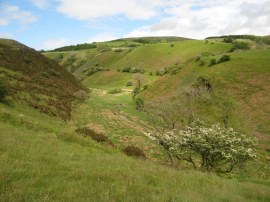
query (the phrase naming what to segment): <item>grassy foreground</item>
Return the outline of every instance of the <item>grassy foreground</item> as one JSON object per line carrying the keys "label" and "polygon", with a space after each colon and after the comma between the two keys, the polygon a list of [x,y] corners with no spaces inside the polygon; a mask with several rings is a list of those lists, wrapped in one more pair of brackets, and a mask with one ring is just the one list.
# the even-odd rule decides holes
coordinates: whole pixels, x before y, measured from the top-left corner
{"label": "grassy foreground", "polygon": [[20,105],[8,106],[0,104],[0,165],[0,201],[270,201],[270,187],[262,183],[242,182],[221,178],[215,175],[186,170],[180,171],[157,165],[148,161],[127,157],[115,148],[98,144],[89,139],[74,135],[75,126],[73,122],[67,123],[40,113],[30,108]]}

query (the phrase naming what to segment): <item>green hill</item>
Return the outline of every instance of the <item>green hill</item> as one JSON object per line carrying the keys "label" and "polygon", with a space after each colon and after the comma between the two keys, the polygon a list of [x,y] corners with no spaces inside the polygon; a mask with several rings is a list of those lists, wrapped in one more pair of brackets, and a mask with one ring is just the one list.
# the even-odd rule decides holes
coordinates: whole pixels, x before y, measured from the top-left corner
{"label": "green hill", "polygon": [[71,111],[71,103],[74,99],[73,94],[83,88],[81,84],[64,68],[58,65],[58,63],[48,59],[41,54],[32,49],[25,46],[15,41],[0,39],[0,73],[6,84],[8,85],[10,96],[17,101],[27,104],[43,112],[54,116],[58,116],[64,119],[69,119]]}
{"label": "green hill", "polygon": [[[127,48],[115,49],[102,52],[96,49],[86,50],[88,51],[45,53],[46,56],[53,58],[60,54],[64,54],[63,61],[71,54],[76,55],[75,61],[84,58],[85,60],[84,64],[77,66],[73,73],[77,78],[81,79],[83,84],[91,88],[100,89],[105,95],[108,90],[115,89],[131,90],[135,87],[126,87],[127,81],[134,81],[134,73],[127,73],[126,69],[134,70],[143,72],[143,83],[149,87],[140,94],[146,103],[161,98],[168,99],[177,93],[182,92],[191,87],[197,82],[200,77],[209,80],[214,90],[207,99],[194,104],[193,108],[196,118],[204,120],[210,123],[223,123],[238,130],[249,134],[258,137],[259,141],[261,170],[257,174],[262,174],[270,171],[267,167],[269,154],[268,150],[270,141],[269,96],[269,57],[270,53],[266,46],[261,46],[247,42],[249,49],[231,50],[235,47],[235,43],[223,43],[222,41],[214,39],[207,40],[192,40],[180,41],[169,43],[146,44],[133,48]],[[94,96],[91,106],[99,101],[99,110],[105,109],[114,110],[110,105],[114,105],[123,104],[135,110],[120,108],[125,112],[127,116],[136,117],[147,122],[147,118],[143,114],[136,111],[130,95],[125,94],[118,96],[104,96],[104,102],[100,98]],[[101,113],[98,117],[86,116],[100,124],[106,122],[110,123],[110,118],[105,118]],[[229,61],[209,66],[211,59],[218,61],[223,55],[230,55]],[[114,131],[109,128],[107,129],[113,138],[122,140],[119,137],[115,138]],[[144,136],[138,129],[131,133],[136,133],[139,137]],[[255,174],[256,164],[255,163],[249,172]],[[183,117],[182,121],[185,125],[188,121],[187,117]],[[235,40],[242,42],[243,38]],[[111,97],[112,101],[108,101]]]}
{"label": "green hill", "polygon": [[[9,94],[4,103],[0,103],[0,201],[151,201],[269,201],[270,186],[269,181],[269,88],[269,60],[270,50],[266,48],[230,51],[235,44],[221,42],[217,40],[190,40],[167,42],[162,40],[158,42],[143,44],[128,48],[118,41],[112,41],[110,45],[82,50],[44,53],[45,57],[33,50],[15,41],[0,40],[0,77],[8,86]],[[154,125],[149,119],[148,114],[136,109],[136,103],[132,98],[132,92],[135,86],[136,72],[141,72],[143,90],[138,94],[145,103],[163,99],[169,103],[171,97],[178,93],[199,85],[201,80],[206,79],[212,90],[199,100],[195,100],[193,108],[196,117],[210,123],[224,123],[238,131],[257,136],[260,143],[256,150],[257,158],[229,174],[217,174],[197,171],[181,163],[175,168],[169,166],[166,154],[160,146],[144,135],[153,130]],[[145,158],[128,157],[123,151],[127,146],[136,146],[145,154]],[[76,132],[85,128],[104,138],[108,138],[107,143],[100,143],[101,139],[86,137]],[[91,90],[90,96],[83,99],[76,99],[75,92]],[[218,62],[225,54],[230,56],[228,61]],[[181,124],[188,123],[187,117],[183,116]],[[73,73],[85,87],[69,73],[66,69]],[[216,59],[216,64],[209,66],[212,59]]]}

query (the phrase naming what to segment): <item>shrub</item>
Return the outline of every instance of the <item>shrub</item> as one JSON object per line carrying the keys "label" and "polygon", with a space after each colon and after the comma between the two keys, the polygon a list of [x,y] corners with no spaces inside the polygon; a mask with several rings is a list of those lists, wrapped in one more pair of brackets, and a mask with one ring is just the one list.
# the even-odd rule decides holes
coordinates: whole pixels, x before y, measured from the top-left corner
{"label": "shrub", "polygon": [[112,89],[108,91],[108,94],[117,94],[122,92],[122,90],[120,89]]}
{"label": "shrub", "polygon": [[156,75],[163,76],[167,74],[168,73],[168,69],[166,68],[165,68],[158,70],[156,73]]}
{"label": "shrub", "polygon": [[134,146],[127,146],[123,151],[126,155],[131,156],[137,157],[141,157],[145,158],[146,156],[143,151],[139,148]]}
{"label": "shrub", "polygon": [[142,90],[147,90],[149,86],[150,85],[144,85]]}
{"label": "shrub", "polygon": [[228,55],[223,55],[218,61],[217,63],[220,63],[225,62],[230,60],[230,56]]}
{"label": "shrub", "polygon": [[139,73],[143,74],[144,72],[144,70],[142,69],[136,68],[132,67],[134,68],[128,67],[124,67],[126,68],[122,69],[122,72],[131,73]]}
{"label": "shrub", "polygon": [[176,67],[172,69],[170,74],[173,75],[175,75],[180,71],[181,67]]}
{"label": "shrub", "polygon": [[150,77],[152,74],[153,76],[153,72],[149,72]]}
{"label": "shrub", "polygon": [[233,43],[233,39],[231,38],[224,38],[223,41],[225,43]]}
{"label": "shrub", "polygon": [[200,61],[199,66],[204,66],[205,64],[205,63],[202,59],[201,62]]}
{"label": "shrub", "polygon": [[95,73],[101,71],[109,71],[109,69],[103,68],[99,66],[98,66],[94,65],[96,66],[89,68],[91,69],[86,70],[87,72],[87,76],[90,76]]}
{"label": "shrub", "polygon": [[135,87],[132,93],[132,98],[135,99],[135,98],[140,92],[140,91],[139,87]]}
{"label": "shrub", "polygon": [[74,96],[75,98],[82,101],[88,99],[89,97],[88,93],[87,92],[83,90],[80,90],[76,92],[75,91]]}
{"label": "shrub", "polygon": [[144,107],[144,100],[143,99],[139,97],[140,98],[135,99],[135,105],[137,110],[142,111]]}
{"label": "shrub", "polygon": [[56,55],[54,59],[58,62],[58,63],[62,61],[64,57],[63,53],[59,53],[61,54]]}
{"label": "shrub", "polygon": [[47,72],[42,72],[41,75],[46,78],[49,78],[50,76],[51,75]]}
{"label": "shrub", "polygon": [[211,59],[209,65],[207,66],[212,66],[216,64],[216,62],[217,64],[216,59]]}
{"label": "shrub", "polygon": [[201,57],[199,56],[197,56],[195,60],[195,62],[197,62],[201,60]]}
{"label": "shrub", "polygon": [[126,85],[128,87],[133,85],[132,81],[128,81]]}
{"label": "shrub", "polygon": [[97,142],[104,143],[114,144],[102,133],[98,133],[95,131],[87,127],[82,127],[84,128],[79,128],[74,131],[78,134],[80,134],[86,137],[90,137]]}
{"label": "shrub", "polygon": [[8,90],[6,85],[1,79],[0,81],[0,102],[2,102],[4,100],[8,93]]}
{"label": "shrub", "polygon": [[123,49],[115,49],[114,52],[123,52]]}
{"label": "shrub", "polygon": [[251,159],[255,158],[255,151],[256,139],[250,137],[246,135],[236,132],[231,128],[227,128],[221,127],[218,123],[210,126],[201,121],[194,121],[184,130],[178,130],[180,131],[173,130],[163,134],[158,134],[150,135],[148,136],[157,141],[171,156],[171,158],[175,158],[181,161],[186,161],[192,165],[196,169],[200,169],[204,171],[211,171],[224,173],[227,172],[231,172],[233,169]]}
{"label": "shrub", "polygon": [[122,72],[128,72],[129,74],[131,67],[126,67],[122,69]]}
{"label": "shrub", "polygon": [[60,76],[60,73],[58,72],[54,69],[50,69],[48,72],[50,75],[55,76]]}
{"label": "shrub", "polygon": [[233,46],[230,51],[231,52],[235,51],[236,50],[240,50],[238,49],[242,50],[246,50],[250,49],[249,44],[245,42],[235,42],[234,41]]}

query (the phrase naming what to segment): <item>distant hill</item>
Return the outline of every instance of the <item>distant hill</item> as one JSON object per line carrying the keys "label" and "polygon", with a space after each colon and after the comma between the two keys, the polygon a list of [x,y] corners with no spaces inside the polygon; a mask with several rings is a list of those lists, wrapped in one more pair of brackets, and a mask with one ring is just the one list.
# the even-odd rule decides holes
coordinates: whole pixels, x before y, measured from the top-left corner
{"label": "distant hill", "polygon": [[116,41],[122,40],[138,42],[143,43],[150,43],[167,42],[172,42],[177,41],[192,40],[189,38],[173,36],[156,36],[158,37],[151,36],[153,37],[149,36],[151,37],[136,37],[126,38],[115,40]]}
{"label": "distant hill", "polygon": [[88,43],[74,45],[66,46],[54,49],[46,52],[50,52],[69,51],[75,51],[89,49],[94,49],[99,47],[104,48],[104,46],[111,47],[109,48],[116,47],[133,47],[138,46],[144,44],[150,44],[164,42],[174,42],[179,41],[190,40],[190,39],[182,37],[170,36],[163,36],[159,37],[141,37],[127,38],[123,38],[110,41],[102,42],[94,42],[90,44]]}
{"label": "distant hill", "polygon": [[265,43],[269,45],[270,45],[270,36],[264,36],[248,35],[224,35],[220,36],[213,36],[205,38],[207,39],[216,39],[221,38],[221,39],[225,38],[236,39],[248,39],[252,41],[261,42]]}
{"label": "distant hill", "polygon": [[73,94],[77,91],[83,89],[82,85],[64,68],[59,65],[56,62],[45,57],[41,54],[30,48],[18,42],[11,40],[0,39],[0,74],[7,84],[9,88],[10,95],[17,101],[24,102],[33,107],[38,109],[43,112],[54,116],[58,116],[64,119],[69,119],[70,113],[71,103],[74,99]]}

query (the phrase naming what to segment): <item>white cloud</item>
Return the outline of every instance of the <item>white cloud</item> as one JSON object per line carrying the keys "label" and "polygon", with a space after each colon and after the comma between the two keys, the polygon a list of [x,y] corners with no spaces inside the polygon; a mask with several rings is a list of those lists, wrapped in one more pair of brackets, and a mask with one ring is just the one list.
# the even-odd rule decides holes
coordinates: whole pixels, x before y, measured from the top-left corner
{"label": "white cloud", "polygon": [[17,6],[7,5],[0,4],[0,26],[5,26],[14,21],[18,22],[21,25],[23,25],[31,23],[37,20],[37,17],[32,14],[31,12],[25,11],[19,10],[21,9]]}
{"label": "white cloud", "polygon": [[13,38],[13,34],[9,33],[1,33],[0,31],[0,38],[12,39]]}
{"label": "white cloud", "polygon": [[193,0],[187,1],[179,0],[177,1],[170,1],[170,6],[165,9],[165,11],[168,16],[162,19],[158,22],[149,26],[145,26],[134,30],[126,36],[151,36],[174,35],[195,38],[202,38],[213,35],[234,34],[250,34],[265,35],[270,34],[270,0],[229,0],[225,1],[217,0],[204,0],[206,1]]}
{"label": "white cloud", "polygon": [[148,19],[157,15],[158,15],[158,9],[164,4],[165,0],[146,0],[148,1],[142,0],[90,0],[92,1],[86,0],[58,0],[59,4],[57,10],[62,13],[68,16],[74,18],[81,20],[89,20],[97,18],[111,17],[113,16],[122,15],[130,19]]}
{"label": "white cloud", "polygon": [[37,7],[43,9],[49,6],[50,4],[50,0],[27,0],[33,3],[31,4],[33,4]]}
{"label": "white cloud", "polygon": [[55,38],[51,39],[48,39],[42,42],[40,46],[38,48],[40,47],[45,50],[50,50],[61,47],[65,46],[70,45],[72,44],[70,40],[63,38]]}

